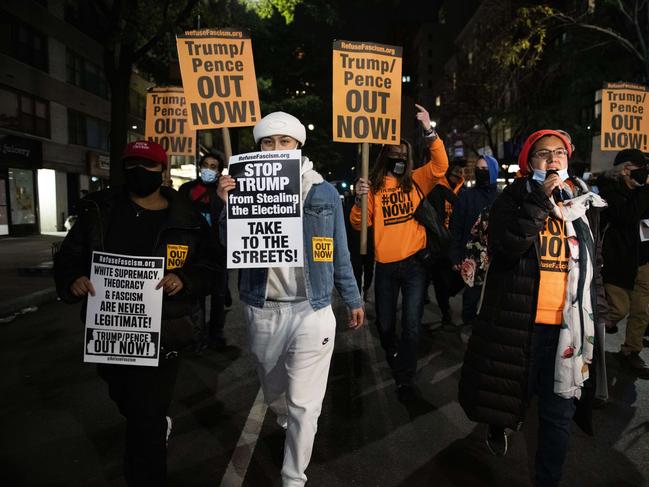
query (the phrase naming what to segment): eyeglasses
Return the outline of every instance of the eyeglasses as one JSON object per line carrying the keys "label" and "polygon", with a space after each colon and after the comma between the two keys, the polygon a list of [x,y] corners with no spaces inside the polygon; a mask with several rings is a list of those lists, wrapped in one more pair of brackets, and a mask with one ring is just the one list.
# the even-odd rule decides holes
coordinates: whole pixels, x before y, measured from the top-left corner
{"label": "eyeglasses", "polygon": [[551,156],[561,158],[559,157],[564,157],[568,155],[568,150],[564,148],[560,148],[552,150],[545,149],[539,150],[533,153],[531,156],[540,159],[547,159]]}

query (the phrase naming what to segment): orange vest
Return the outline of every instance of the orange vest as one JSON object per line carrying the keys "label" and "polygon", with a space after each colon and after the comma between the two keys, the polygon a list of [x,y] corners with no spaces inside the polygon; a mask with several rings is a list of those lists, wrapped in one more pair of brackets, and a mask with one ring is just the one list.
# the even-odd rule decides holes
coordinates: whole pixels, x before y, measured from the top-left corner
{"label": "orange vest", "polygon": [[540,235],[540,278],[535,322],[540,324],[559,325],[563,322],[563,312],[565,301],[568,271],[569,250],[565,232],[565,221],[549,216]]}

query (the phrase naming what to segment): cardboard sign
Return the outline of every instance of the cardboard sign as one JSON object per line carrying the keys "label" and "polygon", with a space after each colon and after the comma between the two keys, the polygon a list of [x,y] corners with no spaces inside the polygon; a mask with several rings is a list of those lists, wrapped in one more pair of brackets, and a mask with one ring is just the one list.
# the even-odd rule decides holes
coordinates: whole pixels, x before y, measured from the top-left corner
{"label": "cardboard sign", "polygon": [[645,86],[628,83],[606,83],[602,93],[601,151],[618,151],[629,148],[635,148],[645,152],[649,151],[649,89]]}
{"label": "cardboard sign", "polygon": [[188,111],[183,90],[179,87],[156,87],[149,90],[147,94],[145,132],[145,139],[162,145],[168,155],[185,156],[196,156],[196,132],[188,127],[187,120]]}
{"label": "cardboard sign", "polygon": [[251,40],[248,33],[240,30],[227,29],[213,30],[206,30],[190,31],[177,38],[177,47],[184,90],[189,108],[189,124],[194,130],[253,125],[261,118]]}
{"label": "cardboard sign", "polygon": [[163,289],[154,289],[164,276],[164,258],[130,256],[100,252],[93,252],[91,274],[90,279],[95,289],[95,296],[88,295],[86,317],[84,362],[128,365],[157,366],[159,358]]}
{"label": "cardboard sign", "polygon": [[227,210],[227,268],[303,267],[304,253],[302,225],[301,178],[300,172],[301,150],[258,152],[238,155],[230,158],[229,173],[236,181],[236,188],[228,193]]}
{"label": "cardboard sign", "polygon": [[335,40],[333,47],[333,140],[341,142],[362,142],[395,144],[399,142],[400,136],[402,55],[401,47],[362,42]]}

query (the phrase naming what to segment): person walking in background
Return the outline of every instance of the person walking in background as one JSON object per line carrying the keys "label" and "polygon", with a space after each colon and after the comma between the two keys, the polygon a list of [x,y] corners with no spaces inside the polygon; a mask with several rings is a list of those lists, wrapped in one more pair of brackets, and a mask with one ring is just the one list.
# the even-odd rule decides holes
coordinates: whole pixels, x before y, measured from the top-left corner
{"label": "person walking in background", "polygon": [[350,221],[349,216],[354,205],[354,196],[350,194],[344,199],[345,220],[348,243],[351,259],[352,266],[359,291],[362,291],[363,301],[369,300],[369,290],[371,286],[374,274],[374,241],[373,228],[369,227],[367,231],[366,255],[360,255],[360,232],[352,226]]}
{"label": "person walking in background", "polygon": [[608,207],[603,213],[603,226],[605,234],[603,245],[604,266],[602,272],[609,307],[608,332],[616,332],[618,323],[627,316],[625,339],[621,347],[619,356],[624,365],[643,379],[649,379],[649,369],[639,353],[643,350],[643,339],[649,317],[649,184],[648,157],[638,149],[625,149],[616,155],[613,169],[596,181],[600,194],[608,203]]}
{"label": "person walking in background", "polygon": [[[212,149],[201,157],[199,165],[200,171],[199,176],[196,180],[185,183],[179,188],[179,193],[190,201],[195,209],[203,216],[213,232],[214,238],[217,243],[217,253],[215,257],[221,267],[225,268],[226,254],[224,246],[220,243],[218,219],[224,206],[222,201],[217,195],[217,183],[225,164],[225,155],[218,150]],[[231,301],[230,293],[228,287],[228,275],[225,271],[220,277],[220,282],[217,282],[210,298],[210,307],[209,320],[204,315],[204,326],[198,349],[206,345],[213,349],[223,349],[227,343],[224,333],[225,319],[225,308]]]}
{"label": "person walking in background", "polygon": [[[430,273],[437,303],[441,313],[441,319],[442,325],[454,325],[449,300],[462,289],[462,281],[453,269],[449,253],[437,257],[430,267]],[[465,180],[463,176],[463,166],[459,164],[451,164],[446,172],[445,177],[440,180],[439,184],[435,185],[429,194],[428,199],[443,225],[448,229],[453,209],[459,194],[464,191]]]}
{"label": "person walking in background", "polygon": [[[451,235],[450,257],[454,268],[459,270],[465,255],[465,247],[471,236],[471,231],[482,210],[490,207],[497,195],[497,181],[499,170],[499,165],[496,159],[487,155],[483,155],[476,161],[475,170],[475,184],[461,193],[458,198],[451,216],[449,228]],[[481,286],[465,286],[462,298],[462,320],[464,324],[471,324],[476,316],[481,290]]]}

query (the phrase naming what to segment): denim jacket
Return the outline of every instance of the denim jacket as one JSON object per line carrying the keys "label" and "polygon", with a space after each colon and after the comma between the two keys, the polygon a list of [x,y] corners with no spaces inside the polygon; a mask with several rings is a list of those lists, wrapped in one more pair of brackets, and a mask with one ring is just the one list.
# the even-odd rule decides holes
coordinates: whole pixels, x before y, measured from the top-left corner
{"label": "denim jacket", "polygon": [[[331,297],[334,285],[350,309],[362,308],[362,301],[353,272],[348,248],[342,204],[337,190],[330,183],[322,182],[311,187],[304,202],[303,218],[304,272],[308,300],[314,310],[318,310],[331,304]],[[240,269],[239,291],[241,300],[245,303],[255,307],[264,307],[268,274],[268,268]],[[327,237],[333,239],[333,262],[315,262],[313,258],[313,241],[314,237]],[[225,223],[223,217],[220,222]]]}

